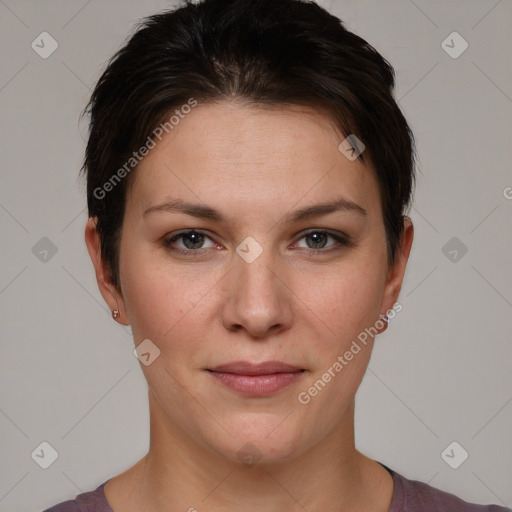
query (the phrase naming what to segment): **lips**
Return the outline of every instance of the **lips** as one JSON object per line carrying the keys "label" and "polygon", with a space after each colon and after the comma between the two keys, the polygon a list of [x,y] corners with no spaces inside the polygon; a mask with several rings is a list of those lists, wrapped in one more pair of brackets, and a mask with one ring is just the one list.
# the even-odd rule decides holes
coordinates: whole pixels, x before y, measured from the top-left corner
{"label": "lips", "polygon": [[302,371],[302,369],[294,366],[277,361],[271,361],[255,364],[243,361],[238,361],[221,365],[211,369],[210,371],[243,375],[266,375],[278,373],[289,373]]}
{"label": "lips", "polygon": [[255,364],[244,361],[238,361],[217,366],[208,370],[214,379],[218,382],[236,392],[248,396],[268,396],[276,393],[284,388],[300,379],[305,372],[305,370],[295,366],[278,361],[271,361]]}

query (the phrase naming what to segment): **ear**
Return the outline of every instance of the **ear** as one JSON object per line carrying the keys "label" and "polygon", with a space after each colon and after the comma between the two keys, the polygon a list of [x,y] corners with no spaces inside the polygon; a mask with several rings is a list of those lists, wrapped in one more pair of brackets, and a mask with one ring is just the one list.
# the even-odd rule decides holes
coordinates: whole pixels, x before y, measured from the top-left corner
{"label": "ear", "polygon": [[97,281],[100,292],[103,298],[111,311],[118,309],[120,315],[115,320],[124,325],[129,325],[127,313],[122,295],[114,286],[108,266],[102,257],[101,252],[101,240],[100,235],[96,227],[97,221],[97,217],[90,217],[85,228],[85,240],[90,257],[94,266]]}
{"label": "ear", "polygon": [[[404,215],[404,226],[399,246],[394,264],[389,266],[386,281],[385,289],[382,303],[381,318],[385,316],[387,311],[393,308],[393,305],[397,302],[402,285],[406,267],[411,250],[414,234],[414,230],[412,220],[408,217]],[[383,328],[379,329],[379,333],[385,331],[387,327],[387,322],[381,322],[385,324]]]}

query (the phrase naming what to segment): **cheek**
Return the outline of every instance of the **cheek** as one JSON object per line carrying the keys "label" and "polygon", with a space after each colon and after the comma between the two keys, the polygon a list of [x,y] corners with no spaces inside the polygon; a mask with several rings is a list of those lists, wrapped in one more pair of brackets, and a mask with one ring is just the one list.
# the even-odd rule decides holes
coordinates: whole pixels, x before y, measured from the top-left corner
{"label": "cheek", "polygon": [[[226,297],[226,290],[237,289],[228,285],[234,274],[225,273],[226,269],[193,263],[173,262],[163,249],[136,241],[135,234],[125,231],[121,244],[120,270],[125,304],[136,344],[147,338],[169,349],[185,337],[187,341],[185,351],[191,348],[204,338],[201,328],[212,327],[211,322],[200,322],[201,318],[212,320],[216,311],[222,311],[222,304]],[[315,339],[311,340],[324,353],[340,350],[367,327],[373,325],[378,318],[384,283],[382,276],[384,271],[380,251],[372,251],[365,247],[346,255],[343,259],[331,264],[318,263],[299,268],[292,266],[282,268],[283,277],[290,290],[283,295],[276,290],[276,295],[291,303],[293,311],[292,329],[303,329]]]}
{"label": "cheek", "polygon": [[199,350],[199,345],[208,333],[200,330],[212,327],[207,323],[201,321],[211,304],[212,298],[216,296],[216,287],[220,286],[220,274],[199,269],[197,265],[173,265],[163,252],[156,255],[152,250],[136,250],[124,252],[124,259],[120,265],[125,303],[132,328],[133,336],[136,344],[147,338],[153,341],[162,351],[173,352],[173,360],[184,359],[186,355]]}
{"label": "cheek", "polygon": [[304,304],[304,315],[309,309],[308,318],[316,317],[316,321],[325,335],[317,339],[318,347],[329,345],[333,349],[339,351],[354,339],[367,327],[374,324],[378,318],[383,292],[383,282],[382,277],[378,270],[378,265],[373,267],[363,261],[359,263],[308,274],[297,278],[298,295]]}
{"label": "cheek", "polygon": [[298,402],[305,405],[311,417],[322,417],[322,421],[318,425],[318,429],[322,430],[340,421],[350,405],[364,376],[370,359],[374,337],[369,334],[369,328],[374,325],[378,318],[383,290],[381,274],[374,270],[368,273],[368,267],[361,260],[361,266],[351,265],[336,272],[330,272],[328,277],[317,276],[314,292],[303,286],[304,301],[313,312],[307,316],[320,327],[313,332],[310,354],[314,354],[315,362],[311,376],[300,390],[302,394],[297,396]]}

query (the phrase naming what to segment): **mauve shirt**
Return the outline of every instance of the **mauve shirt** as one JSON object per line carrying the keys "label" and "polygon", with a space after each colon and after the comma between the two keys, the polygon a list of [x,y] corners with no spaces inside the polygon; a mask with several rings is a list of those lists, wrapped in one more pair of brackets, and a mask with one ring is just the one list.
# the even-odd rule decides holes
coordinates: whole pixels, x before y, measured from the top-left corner
{"label": "mauve shirt", "polygon": [[[393,475],[394,489],[391,504],[388,512],[511,512],[512,509],[494,505],[481,505],[468,503],[454,495],[440,490],[420,481],[409,480],[381,463],[379,463]],[[109,481],[107,480],[100,485],[96,490],[77,495],[75,499],[66,501],[47,509],[42,512],[114,512],[107,500],[103,490],[104,485]]]}

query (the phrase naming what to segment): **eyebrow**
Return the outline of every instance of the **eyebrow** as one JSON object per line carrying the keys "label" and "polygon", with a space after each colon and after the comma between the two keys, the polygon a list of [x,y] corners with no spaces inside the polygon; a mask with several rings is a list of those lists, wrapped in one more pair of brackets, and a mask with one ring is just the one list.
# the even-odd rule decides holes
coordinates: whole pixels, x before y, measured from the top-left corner
{"label": "eyebrow", "polygon": [[[331,214],[337,212],[353,212],[364,217],[367,217],[367,211],[359,205],[354,202],[342,198],[331,202],[312,205],[295,210],[285,215],[282,221],[295,223],[308,218]],[[227,223],[226,218],[217,210],[205,205],[186,202],[180,199],[177,199],[157,205],[152,206],[144,211],[143,216],[153,212],[181,213],[204,219],[208,219],[222,223]]]}

